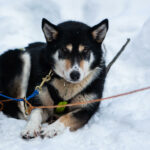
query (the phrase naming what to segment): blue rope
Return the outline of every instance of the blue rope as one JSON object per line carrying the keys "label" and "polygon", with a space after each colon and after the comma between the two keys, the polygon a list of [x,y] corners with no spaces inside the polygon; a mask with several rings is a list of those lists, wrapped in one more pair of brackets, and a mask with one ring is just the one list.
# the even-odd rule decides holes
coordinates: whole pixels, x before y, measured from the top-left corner
{"label": "blue rope", "polygon": [[[31,95],[26,98],[27,101],[39,94],[39,91],[38,90],[34,90],[34,91]],[[16,101],[24,101],[24,99],[18,99],[10,97],[0,93],[0,96],[5,98],[10,99]]]}
{"label": "blue rope", "polygon": [[39,91],[37,90],[35,90],[31,95],[26,98],[27,101],[39,94]]}

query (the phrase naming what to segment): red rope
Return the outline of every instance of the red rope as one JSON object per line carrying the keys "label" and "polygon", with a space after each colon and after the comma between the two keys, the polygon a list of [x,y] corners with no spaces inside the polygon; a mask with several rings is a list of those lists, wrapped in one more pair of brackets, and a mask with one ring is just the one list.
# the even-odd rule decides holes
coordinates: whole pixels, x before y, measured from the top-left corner
{"label": "red rope", "polygon": [[[32,111],[32,109],[39,108],[48,108],[50,109],[55,108],[66,107],[70,107],[80,105],[92,103],[99,102],[105,100],[113,99],[115,98],[124,96],[132,94],[143,91],[148,90],[150,89],[150,85],[149,87],[147,87],[139,89],[133,90],[128,92],[115,95],[104,98],[91,100],[90,101],[78,102],[69,104],[61,105],[57,105],[41,106],[32,106],[30,102],[29,104],[29,102],[25,100],[26,104],[27,103],[29,107],[28,109],[30,113]],[[1,100],[0,103],[1,107],[0,108],[0,112],[3,108],[3,103],[5,102],[14,101],[12,100]]]}

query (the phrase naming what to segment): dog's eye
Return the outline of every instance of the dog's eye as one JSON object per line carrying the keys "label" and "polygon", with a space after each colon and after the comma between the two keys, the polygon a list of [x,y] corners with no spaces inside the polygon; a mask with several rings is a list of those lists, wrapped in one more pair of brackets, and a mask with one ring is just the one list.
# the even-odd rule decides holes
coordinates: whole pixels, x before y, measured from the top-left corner
{"label": "dog's eye", "polygon": [[64,58],[68,57],[69,53],[68,55],[68,50],[65,48],[61,48],[60,50],[59,48],[59,53],[58,57],[60,58]]}
{"label": "dog's eye", "polygon": [[82,53],[82,56],[87,59],[89,59],[90,55],[90,49],[86,48],[85,48]]}
{"label": "dog's eye", "polygon": [[67,48],[63,48],[62,50],[63,52],[67,52],[68,51]]}
{"label": "dog's eye", "polygon": [[85,48],[83,52],[86,53],[89,51],[89,50]]}
{"label": "dog's eye", "polygon": [[88,53],[89,51],[89,49],[85,47],[85,50],[84,48],[83,53]]}
{"label": "dog's eye", "polygon": [[65,52],[67,52],[67,49],[65,48],[61,48],[60,50],[59,48],[59,53],[62,54]]}

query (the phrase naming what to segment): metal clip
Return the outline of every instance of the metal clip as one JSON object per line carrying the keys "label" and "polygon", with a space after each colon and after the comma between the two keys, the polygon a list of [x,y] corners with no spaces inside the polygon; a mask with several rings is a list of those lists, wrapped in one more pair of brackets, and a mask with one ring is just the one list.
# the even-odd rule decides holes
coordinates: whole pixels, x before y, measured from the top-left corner
{"label": "metal clip", "polygon": [[51,75],[52,77],[53,73],[51,69],[50,72],[49,71],[48,75],[46,75],[43,79],[42,77],[42,81],[40,85],[38,86],[35,87],[37,88],[34,88],[40,92],[41,91],[43,86],[45,82],[47,82],[51,80]]}
{"label": "metal clip", "polygon": [[31,112],[29,110],[28,104],[27,104],[25,100],[26,100],[26,96],[24,99],[24,102],[25,114],[26,115],[28,116]]}

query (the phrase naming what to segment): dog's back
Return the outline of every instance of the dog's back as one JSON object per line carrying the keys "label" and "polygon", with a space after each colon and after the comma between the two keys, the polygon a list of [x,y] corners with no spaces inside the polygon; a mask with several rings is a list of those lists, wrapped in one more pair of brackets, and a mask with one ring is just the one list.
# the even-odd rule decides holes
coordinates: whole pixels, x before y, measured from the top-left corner
{"label": "dog's back", "polygon": [[[21,54],[24,53],[20,50],[16,50],[18,49],[14,50],[10,50],[0,56],[0,89],[1,93],[5,94],[11,97],[18,97],[19,92],[20,90],[19,83],[21,79],[17,78],[18,77],[20,76],[22,71],[23,63],[21,59]],[[13,117],[18,118],[18,112],[20,112],[20,109],[18,107],[16,102],[9,102],[4,104],[3,112],[9,116]],[[5,99],[1,97],[0,97],[0,99]]]}
{"label": "dog's back", "polygon": [[[18,98],[22,98],[21,95],[21,89],[22,91],[21,85],[23,73],[24,66],[25,64],[24,63],[25,59],[21,57],[25,54],[28,54],[31,59],[31,61],[29,62],[32,68],[34,68],[31,72],[29,71],[31,70],[26,70],[31,73],[29,78],[31,78],[33,79],[26,82],[32,82],[28,85],[31,85],[30,90],[27,91],[27,94],[33,92],[33,91],[35,87],[38,83],[38,81],[40,82],[42,77],[41,73],[41,69],[39,66],[39,60],[41,55],[40,54],[42,49],[45,48],[46,44],[41,42],[35,42],[37,43],[32,43],[27,46],[24,50],[20,49],[9,50],[0,56],[0,92],[10,97]],[[13,101],[12,101],[8,103],[4,103],[4,105],[3,112],[7,115],[11,117],[18,118],[20,118],[21,110],[20,112],[20,107],[17,102]],[[6,98],[0,97],[0,100],[2,100]],[[32,75],[36,76],[33,78],[31,77],[34,76]]]}

